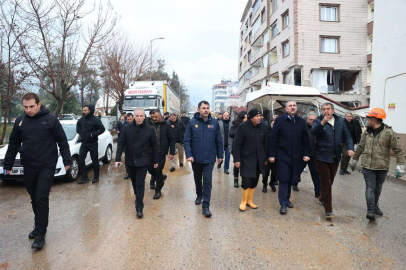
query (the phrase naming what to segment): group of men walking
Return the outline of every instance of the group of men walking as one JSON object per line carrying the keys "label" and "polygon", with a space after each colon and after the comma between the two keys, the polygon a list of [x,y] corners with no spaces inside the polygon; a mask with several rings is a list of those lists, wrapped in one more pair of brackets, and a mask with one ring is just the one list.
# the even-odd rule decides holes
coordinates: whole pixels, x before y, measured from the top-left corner
{"label": "group of men walking", "polygon": [[[162,173],[168,153],[171,161],[171,171],[175,170],[175,155],[179,154],[179,166],[183,167],[183,144],[187,162],[191,162],[196,190],[196,205],[202,205],[202,214],[206,217],[211,217],[210,206],[212,183],[212,172],[216,161],[220,169],[225,156],[224,173],[229,174],[230,154],[234,157],[234,186],[239,187],[237,178],[241,175],[242,198],[238,209],[245,211],[247,206],[253,209],[259,208],[253,201],[254,192],[261,174],[266,188],[268,175],[272,172],[270,183],[272,190],[276,191],[275,184],[279,183],[278,196],[281,214],[287,214],[287,208],[295,207],[290,200],[292,186],[300,182],[300,176],[307,164],[314,184],[315,195],[325,207],[325,216],[328,220],[334,217],[332,203],[332,186],[341,160],[342,165],[340,173],[347,174],[348,160],[342,157],[352,157],[356,162],[360,159],[366,185],[367,219],[374,220],[376,215],[384,215],[379,206],[379,198],[389,168],[391,149],[396,155],[396,171],[398,175],[404,175],[404,154],[396,133],[382,121],[386,118],[385,111],[378,108],[372,109],[367,116],[368,122],[367,130],[362,134],[349,115],[344,119],[335,114],[333,103],[322,104],[322,114],[318,116],[312,112],[308,114],[306,120],[298,116],[296,101],[287,101],[284,115],[274,118],[270,124],[264,121],[262,113],[254,108],[247,113],[242,110],[231,124],[228,112],[224,113],[220,122],[210,115],[210,104],[206,101],[201,101],[198,105],[198,111],[190,121],[183,114],[180,120],[175,113],[164,118],[159,110],[150,110],[150,119],[146,120],[144,108],[136,108],[133,114],[127,114],[126,119],[122,116],[116,128],[118,135],[118,141],[115,167],[120,168],[122,154],[125,153],[126,177],[131,179],[135,195],[135,205],[137,218],[143,217],[146,172],[151,174],[150,186],[156,190],[153,199],[160,199],[166,176]],[[49,214],[49,195],[58,158],[58,146],[66,171],[70,170],[71,156],[66,136],[58,119],[43,108],[37,94],[29,93],[23,97],[24,115],[16,119],[11,135],[3,166],[5,173],[10,174],[17,154],[19,151],[24,169],[24,177],[27,190],[31,197],[33,210],[35,217],[35,228],[29,235],[29,239],[35,239],[32,248],[40,249],[44,246]],[[94,116],[94,106],[86,104],[83,108],[83,116],[77,123],[77,132],[80,136],[81,146],[79,157],[79,169],[82,175],[78,183],[82,184],[89,181],[84,160],[89,151],[92,159],[94,174],[93,184],[99,182],[99,166],[97,152],[97,137],[105,131],[100,119]],[[358,143],[358,147],[354,153],[354,143]]]}

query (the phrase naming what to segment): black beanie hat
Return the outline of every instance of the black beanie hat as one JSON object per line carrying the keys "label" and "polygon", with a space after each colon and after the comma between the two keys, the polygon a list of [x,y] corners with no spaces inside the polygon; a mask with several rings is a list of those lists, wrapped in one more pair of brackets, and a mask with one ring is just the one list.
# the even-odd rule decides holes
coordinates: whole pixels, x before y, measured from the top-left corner
{"label": "black beanie hat", "polygon": [[250,119],[258,115],[259,114],[261,114],[259,110],[255,108],[254,108],[250,110],[248,114],[248,118],[250,118]]}

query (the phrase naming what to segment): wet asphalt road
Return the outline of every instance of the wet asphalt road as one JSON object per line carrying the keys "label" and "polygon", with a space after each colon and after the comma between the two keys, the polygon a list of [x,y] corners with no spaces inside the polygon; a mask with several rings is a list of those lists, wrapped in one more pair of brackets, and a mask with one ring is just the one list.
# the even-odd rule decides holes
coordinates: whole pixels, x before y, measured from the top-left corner
{"label": "wet asphalt road", "polygon": [[256,210],[248,209],[245,213],[238,210],[242,190],[233,187],[233,177],[215,168],[213,172],[213,185],[211,207],[213,218],[204,218],[201,213],[201,206],[194,205],[195,189],[190,164],[171,173],[168,161],[164,171],[168,176],[161,200],[152,200],[154,192],[147,187],[145,195],[144,219],[137,219],[135,214],[133,189],[129,180],[123,180],[124,166],[119,169],[113,168],[113,163],[102,166],[100,183],[80,185],[73,183],[56,182],[51,190],[50,201],[50,221],[44,250],[35,252],[30,249],[32,241],[27,238],[33,226],[33,216],[29,197],[23,185],[0,183],[0,269],[272,269],[406,269],[406,209],[405,204],[406,182],[397,181],[385,181],[380,204],[385,216],[371,223],[365,218],[366,208],[364,193],[365,185],[362,175],[356,172],[349,176],[337,176],[333,190],[333,205],[336,218],[331,222],[325,221],[323,209],[314,195],[309,173],[303,173],[299,192],[292,192],[295,209],[289,209],[286,216],[280,216],[277,195],[268,188],[268,194],[261,193],[262,183],[258,185],[254,195],[254,202],[260,207]]}

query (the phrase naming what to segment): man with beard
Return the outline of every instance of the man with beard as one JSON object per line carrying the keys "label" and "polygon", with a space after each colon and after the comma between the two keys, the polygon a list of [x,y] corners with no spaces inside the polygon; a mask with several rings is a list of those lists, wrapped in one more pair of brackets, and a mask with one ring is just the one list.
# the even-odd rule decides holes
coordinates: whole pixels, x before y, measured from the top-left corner
{"label": "man with beard", "polygon": [[175,151],[175,136],[170,124],[169,121],[163,121],[161,113],[159,109],[151,110],[151,118],[153,119],[154,123],[153,127],[156,135],[158,145],[159,157],[158,167],[155,169],[152,162],[148,170],[152,178],[156,181],[155,192],[153,199],[158,200],[162,195],[161,190],[164,185],[164,181],[165,179],[162,171],[165,165],[166,160],[166,156],[169,149],[169,158],[171,161],[174,159]]}
{"label": "man with beard", "polygon": [[[176,151],[178,155],[179,166],[183,168],[183,164],[184,156],[183,147],[184,131],[185,129],[181,120],[177,118],[175,113],[171,113],[170,117],[168,122],[171,128],[175,138],[176,147]],[[173,172],[175,171],[176,161],[174,157],[172,160],[171,158],[171,167],[170,171]]]}
{"label": "man with beard", "polygon": [[[224,167],[224,172],[225,174],[229,174],[230,153],[229,148],[231,148],[232,140],[233,139],[229,137],[231,126],[232,126],[230,122],[229,116],[229,112],[224,112],[222,121],[219,121],[220,128],[223,142],[223,147],[225,156]],[[221,164],[219,164],[217,168],[219,169],[221,168]]]}
{"label": "man with beard", "polygon": [[105,129],[101,121],[98,117],[94,116],[95,106],[90,104],[83,107],[83,116],[78,120],[76,128],[78,134],[80,135],[79,142],[81,142],[81,146],[79,152],[79,170],[81,174],[81,178],[78,180],[78,184],[81,184],[89,182],[85,160],[89,151],[90,155],[92,161],[94,176],[92,183],[97,183],[99,180],[99,173],[100,169],[98,153],[98,136],[104,133]]}
{"label": "man with beard", "polygon": [[17,118],[10,136],[8,148],[5,156],[3,169],[10,175],[14,164],[17,153],[20,152],[21,161],[24,171],[24,182],[27,190],[31,198],[32,207],[35,217],[35,228],[29,235],[29,239],[35,239],[32,245],[32,249],[42,249],[45,244],[45,235],[47,231],[49,214],[49,196],[53,181],[58,158],[58,152],[57,143],[67,173],[71,164],[71,156],[66,135],[58,119],[45,108],[43,108],[37,94],[33,93],[26,93],[22,100],[25,112],[25,114]]}
{"label": "man with beard", "polygon": [[281,206],[280,211],[281,214],[287,214],[287,207],[291,208],[295,207],[290,201],[292,185],[300,182],[300,176],[304,167],[304,162],[310,161],[309,154],[309,142],[308,133],[305,120],[296,114],[297,110],[297,105],[295,101],[290,101],[286,103],[285,110],[286,114],[275,119],[272,131],[270,135],[269,160],[273,164],[276,160],[277,174],[277,179],[279,182],[279,187],[278,198]]}
{"label": "man with beard", "polygon": [[143,218],[143,212],[144,204],[143,202],[145,190],[145,179],[148,169],[152,164],[155,169],[158,167],[159,159],[158,145],[155,131],[151,126],[145,123],[145,112],[143,108],[136,108],[134,111],[135,119],[136,120],[127,125],[123,132],[117,145],[117,149],[115,167],[118,168],[121,166],[121,157],[125,148],[125,162],[128,168],[136,198],[135,202],[136,214],[138,218]]}
{"label": "man with beard", "polygon": [[253,196],[255,187],[257,186],[260,174],[264,176],[266,175],[265,168],[267,161],[267,155],[266,150],[268,147],[267,131],[265,125],[261,123],[261,113],[255,108],[249,111],[248,116],[248,120],[240,125],[235,135],[233,146],[233,154],[235,166],[236,168],[240,168],[242,180],[242,199],[239,207],[240,211],[245,211],[247,205],[253,209],[257,209],[259,207],[253,203]]}
{"label": "man with beard", "polygon": [[345,142],[348,149],[348,156],[352,157],[355,153],[352,138],[344,122],[344,119],[335,114],[334,105],[331,103],[326,103],[322,105],[322,114],[314,122],[311,132],[316,138],[316,161],[317,169],[321,179],[321,196],[320,200],[323,204],[325,209],[325,218],[328,219],[334,218],[332,203],[332,187],[341,157],[342,149],[342,143]]}
{"label": "man with beard", "polygon": [[198,105],[198,110],[193,119],[190,120],[186,129],[184,140],[184,144],[187,161],[191,162],[195,181],[197,197],[195,201],[195,205],[200,205],[203,199],[202,210],[202,214],[206,217],[211,217],[212,215],[209,209],[211,196],[212,182],[212,172],[217,155],[217,161],[219,165],[223,158],[222,140],[220,128],[217,120],[212,118],[210,114],[210,104],[206,101],[201,101]]}

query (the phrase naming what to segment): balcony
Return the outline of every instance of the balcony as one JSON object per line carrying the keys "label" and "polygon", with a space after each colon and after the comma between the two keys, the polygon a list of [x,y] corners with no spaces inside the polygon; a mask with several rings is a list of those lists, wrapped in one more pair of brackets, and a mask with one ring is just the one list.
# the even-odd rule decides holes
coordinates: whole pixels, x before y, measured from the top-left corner
{"label": "balcony", "polygon": [[374,21],[372,21],[368,23],[367,26],[367,34],[369,35],[373,34],[373,27]]}
{"label": "balcony", "polygon": [[262,68],[255,76],[252,76],[250,80],[249,79],[251,85],[260,85],[262,80],[269,76],[269,67],[264,67],[266,68]]}
{"label": "balcony", "polygon": [[261,66],[261,62],[262,58],[269,50],[270,46],[269,41],[266,45],[261,47],[251,58],[250,65],[253,66],[259,67]]}
{"label": "balcony", "polygon": [[252,36],[251,42],[251,46],[255,46],[257,47],[262,46],[263,43],[262,42],[260,37],[261,37],[263,33],[267,30],[268,26],[266,22],[263,22],[260,27],[258,31]]}

